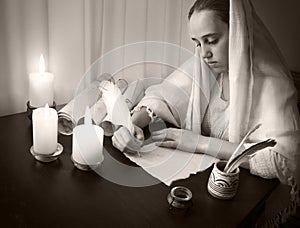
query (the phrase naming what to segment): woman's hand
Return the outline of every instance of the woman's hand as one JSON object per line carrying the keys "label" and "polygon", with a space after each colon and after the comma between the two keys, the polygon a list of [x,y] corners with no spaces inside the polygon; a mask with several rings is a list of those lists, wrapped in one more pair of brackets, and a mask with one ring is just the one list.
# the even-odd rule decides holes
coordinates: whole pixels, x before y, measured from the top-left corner
{"label": "woman's hand", "polygon": [[112,137],[112,142],[113,146],[120,150],[120,151],[125,152],[123,151],[135,152],[139,151],[142,145],[143,145],[144,137],[143,130],[137,126],[135,124],[134,127],[134,131],[133,136],[126,127],[121,127],[116,131]]}
{"label": "woman's hand", "polygon": [[152,133],[152,137],[153,141],[160,141],[156,144],[161,147],[173,148],[177,148],[184,151],[193,152],[201,152],[198,147],[200,145],[199,142],[201,135],[196,134],[191,131],[182,129],[172,128],[169,128],[161,130],[153,132]]}
{"label": "woman's hand", "polygon": [[[225,140],[204,136],[193,132],[188,130],[172,128],[168,128],[156,132],[152,132],[152,137],[153,141],[157,141],[157,146],[170,148],[177,149],[188,152],[197,153],[203,153],[217,158],[223,160],[228,160],[238,145],[237,143],[232,143]],[[243,167],[248,167],[248,164],[243,164]]]}

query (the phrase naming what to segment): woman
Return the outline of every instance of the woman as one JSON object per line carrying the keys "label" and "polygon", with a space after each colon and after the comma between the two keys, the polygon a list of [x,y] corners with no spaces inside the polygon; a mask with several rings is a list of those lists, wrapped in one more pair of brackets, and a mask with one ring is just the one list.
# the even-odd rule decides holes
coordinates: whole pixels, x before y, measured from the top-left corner
{"label": "woman", "polygon": [[[267,148],[256,153],[244,166],[250,169],[250,173],[266,178],[277,178],[290,188],[282,187],[280,195],[286,200],[281,200],[281,205],[273,205],[272,209],[278,209],[266,215],[272,225],[276,225],[286,219],[298,202],[298,193],[297,189],[298,175],[300,122],[296,102],[296,91],[291,78],[283,60],[269,33],[257,16],[249,0],[197,0],[191,8],[188,16],[191,39],[195,42],[195,56],[199,57],[198,63],[194,63],[196,73],[192,79],[178,71],[173,72],[162,84],[153,86],[147,89],[146,95],[133,111],[132,120],[136,127],[133,137],[126,128],[121,128],[113,135],[113,145],[122,151],[126,149],[136,150],[140,147],[143,134],[141,129],[150,123],[155,115],[179,128],[168,128],[151,134],[154,140],[163,140],[159,146],[181,149],[185,151],[203,153],[222,159],[228,159],[248,130],[261,123],[261,127],[253,133],[244,147],[248,147],[252,143],[264,140],[266,138],[275,138],[278,144],[271,149]],[[182,102],[171,92],[167,91],[174,85],[189,95],[188,102]],[[182,134],[188,135],[190,140],[197,142],[195,147],[191,148],[190,141],[179,144]],[[221,142],[221,149],[217,151],[208,145]],[[211,83],[210,76],[215,78],[216,83]],[[281,194],[290,190],[291,194]],[[204,88],[209,88],[209,92]]]}

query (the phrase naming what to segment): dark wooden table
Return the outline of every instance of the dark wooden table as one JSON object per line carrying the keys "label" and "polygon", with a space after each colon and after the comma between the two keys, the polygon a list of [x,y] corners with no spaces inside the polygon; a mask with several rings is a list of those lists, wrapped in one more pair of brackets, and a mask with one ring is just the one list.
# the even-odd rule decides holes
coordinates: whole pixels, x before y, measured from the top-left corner
{"label": "dark wooden table", "polygon": [[[30,122],[25,113],[0,117],[0,143],[1,147],[0,158],[0,221],[1,227],[82,227],[86,226],[95,227],[224,227],[250,226],[254,222],[258,213],[263,207],[265,199],[278,184],[277,180],[266,180],[250,175],[248,170],[241,170],[240,185],[236,197],[230,201],[224,201],[216,199],[210,196],[206,188],[208,178],[211,168],[195,175],[185,180],[174,182],[170,188],[162,183],[146,187],[129,187],[113,183],[94,172],[84,172],[76,169],[70,159],[72,136],[59,136],[59,141],[64,147],[64,151],[57,161],[46,164],[36,161],[29,151],[32,144],[32,136]],[[171,188],[178,185],[187,186],[193,192],[193,207],[187,215],[183,216],[174,215],[170,212],[166,198]],[[106,153],[102,168],[109,172],[110,162],[115,159],[124,164],[135,166],[121,153],[112,147],[110,139],[106,137],[105,146],[109,154]],[[151,176],[144,172],[145,178],[151,180]]]}

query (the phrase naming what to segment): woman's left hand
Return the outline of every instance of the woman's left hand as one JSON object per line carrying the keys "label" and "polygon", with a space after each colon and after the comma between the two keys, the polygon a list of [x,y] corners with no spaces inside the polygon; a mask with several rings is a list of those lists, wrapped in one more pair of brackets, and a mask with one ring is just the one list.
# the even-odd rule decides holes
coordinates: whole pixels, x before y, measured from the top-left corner
{"label": "woman's left hand", "polygon": [[157,144],[158,146],[163,147],[172,148],[190,152],[200,152],[198,148],[200,138],[200,134],[196,134],[191,131],[182,129],[172,128],[169,128],[161,130],[153,132],[152,133],[152,137],[153,141],[158,141]]}

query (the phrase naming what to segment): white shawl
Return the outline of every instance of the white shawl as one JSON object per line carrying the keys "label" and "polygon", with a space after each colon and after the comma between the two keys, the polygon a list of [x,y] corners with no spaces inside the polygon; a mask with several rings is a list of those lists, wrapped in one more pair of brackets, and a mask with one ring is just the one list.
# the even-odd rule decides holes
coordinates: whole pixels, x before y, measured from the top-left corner
{"label": "white shawl", "polygon": [[[248,130],[259,123],[263,125],[249,138],[248,143],[252,143],[273,137],[278,143],[274,148],[260,151],[250,161],[250,169],[251,173],[267,178],[277,177],[282,182],[292,187],[291,197],[293,209],[298,200],[298,192],[296,188],[296,183],[300,183],[299,173],[300,161],[300,123],[299,112],[297,108],[297,93],[290,73],[276,45],[267,29],[257,15],[249,0],[230,0],[229,50],[229,77],[230,95],[229,106],[230,112],[228,133],[230,142],[239,143]],[[200,59],[196,47],[195,58],[184,64],[182,69],[177,70],[168,77],[164,83],[150,88],[146,91],[146,96],[139,105],[144,105],[152,108],[159,117],[179,127],[201,133],[201,125],[203,117],[207,108],[210,95],[210,88],[215,82],[214,78]],[[184,105],[174,96],[174,92],[166,92],[171,86],[177,87],[190,97],[188,105]],[[193,71],[187,70],[189,66]],[[184,119],[182,113],[186,114]]]}
{"label": "white shawl", "polygon": [[[239,143],[248,130],[257,124],[262,122],[262,127],[251,136],[249,142],[256,142],[271,137],[277,140],[277,144],[273,150],[291,161],[299,161],[300,120],[296,104],[297,100],[296,91],[290,74],[277,47],[268,31],[258,17],[248,0],[231,0],[230,15],[229,50],[230,114],[229,125],[229,142]],[[194,57],[188,61],[166,78],[162,84],[153,86],[146,90],[146,95],[140,103],[153,109],[155,113],[163,119],[179,127],[201,133],[201,123],[209,102],[211,88],[215,82],[215,78],[204,63],[199,58],[198,48],[196,48]],[[189,102],[187,100],[184,96],[189,96]],[[295,175],[295,165],[292,171]]]}

